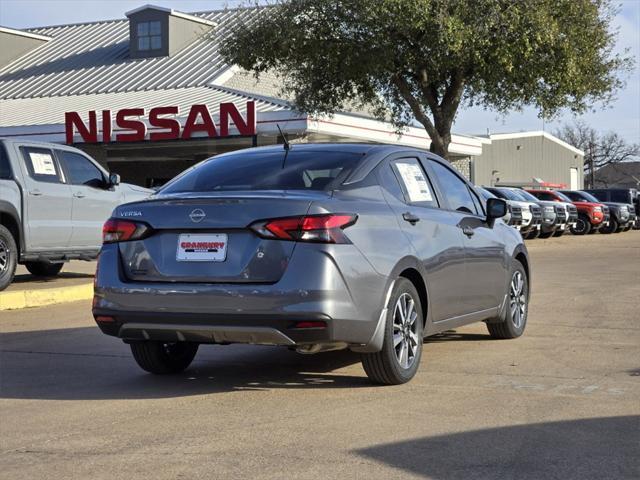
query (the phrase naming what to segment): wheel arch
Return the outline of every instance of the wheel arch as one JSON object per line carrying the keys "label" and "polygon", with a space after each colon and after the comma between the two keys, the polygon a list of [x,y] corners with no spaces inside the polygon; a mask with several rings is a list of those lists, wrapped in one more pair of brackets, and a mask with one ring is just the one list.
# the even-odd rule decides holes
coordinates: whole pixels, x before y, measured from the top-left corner
{"label": "wheel arch", "polygon": [[14,207],[6,202],[0,201],[0,224],[7,228],[14,238],[19,253],[23,251],[22,241],[23,241],[20,223],[18,219],[19,217]]}
{"label": "wheel arch", "polygon": [[523,265],[529,286],[529,291],[531,288],[531,268],[530,261],[528,253],[523,245],[519,245],[514,251],[512,256],[513,260],[517,260]]}
{"label": "wheel arch", "polygon": [[426,278],[426,272],[420,261],[414,257],[408,256],[399,261],[394,268],[390,276],[391,282],[400,277],[405,278],[411,282],[417,290],[423,313],[423,327],[426,328],[430,315],[428,285]]}

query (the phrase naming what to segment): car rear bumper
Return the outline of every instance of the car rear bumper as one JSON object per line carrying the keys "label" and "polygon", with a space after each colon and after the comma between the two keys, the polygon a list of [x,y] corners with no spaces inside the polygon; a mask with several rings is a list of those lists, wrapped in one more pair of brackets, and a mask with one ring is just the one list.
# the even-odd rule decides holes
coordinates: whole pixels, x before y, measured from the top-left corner
{"label": "car rear bumper", "polygon": [[[148,340],[170,342],[184,341],[202,343],[237,343],[292,346],[308,344],[324,344],[334,342],[334,321],[326,316],[321,314],[283,316],[259,315],[209,315],[169,312],[160,314],[154,313],[128,312],[97,308],[93,310],[99,327],[103,333],[120,338],[128,342]],[[299,328],[306,323],[311,327]],[[111,320],[104,321],[105,317]]]}
{"label": "car rear bumper", "polygon": [[[171,341],[181,340],[208,343],[245,343],[290,345],[343,342],[349,345],[366,345],[373,336],[382,308],[387,285],[387,278],[377,273],[353,245],[298,244],[281,279],[275,284],[240,284],[141,282],[128,281],[123,273],[117,245],[105,245],[100,255],[95,283],[94,317],[108,317],[97,322],[104,333],[130,341],[149,339]],[[300,328],[300,322],[325,322],[322,328]]]}

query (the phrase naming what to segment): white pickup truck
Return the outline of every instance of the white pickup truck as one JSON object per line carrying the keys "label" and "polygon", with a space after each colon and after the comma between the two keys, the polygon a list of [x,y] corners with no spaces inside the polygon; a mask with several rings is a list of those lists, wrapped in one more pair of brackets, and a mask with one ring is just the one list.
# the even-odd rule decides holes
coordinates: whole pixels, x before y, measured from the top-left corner
{"label": "white pickup truck", "polygon": [[6,288],[12,281],[17,264],[23,264],[35,276],[53,276],[58,274],[64,262],[73,259],[92,260],[96,258],[101,247],[101,228],[115,207],[120,204],[145,198],[151,194],[152,190],[128,184],[121,184],[119,175],[106,172],[100,164],[83,152],[75,148],[57,144],[4,139],[0,139],[0,291]]}

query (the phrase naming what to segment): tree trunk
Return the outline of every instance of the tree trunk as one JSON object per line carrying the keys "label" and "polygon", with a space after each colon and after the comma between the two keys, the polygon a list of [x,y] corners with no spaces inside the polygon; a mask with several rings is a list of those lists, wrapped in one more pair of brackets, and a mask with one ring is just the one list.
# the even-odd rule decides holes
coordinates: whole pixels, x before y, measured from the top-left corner
{"label": "tree trunk", "polygon": [[[449,161],[449,146],[451,142],[451,129],[462,95],[464,83],[462,73],[456,72],[440,103],[438,103],[438,95],[437,88],[428,82],[425,72],[420,79],[419,77],[415,82],[420,85],[420,94],[415,94],[409,82],[399,74],[394,77],[393,81],[399,92],[411,109],[415,117],[424,127],[431,141],[430,151]],[[433,122],[426,113],[427,108],[432,112]]]}
{"label": "tree trunk", "polygon": [[426,129],[431,139],[430,151],[435,154],[445,159],[450,160],[449,155],[449,147],[451,140],[451,135],[449,131],[443,135],[436,131],[434,134],[430,134],[429,129]]}

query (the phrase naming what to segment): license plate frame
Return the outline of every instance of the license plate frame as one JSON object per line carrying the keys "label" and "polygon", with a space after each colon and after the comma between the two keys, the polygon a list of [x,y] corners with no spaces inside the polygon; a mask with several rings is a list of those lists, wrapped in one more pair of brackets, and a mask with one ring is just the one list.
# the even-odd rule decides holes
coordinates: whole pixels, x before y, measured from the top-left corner
{"label": "license plate frame", "polygon": [[176,260],[179,262],[203,262],[220,263],[226,261],[228,246],[228,235],[221,233],[184,233],[179,235],[176,250]]}

